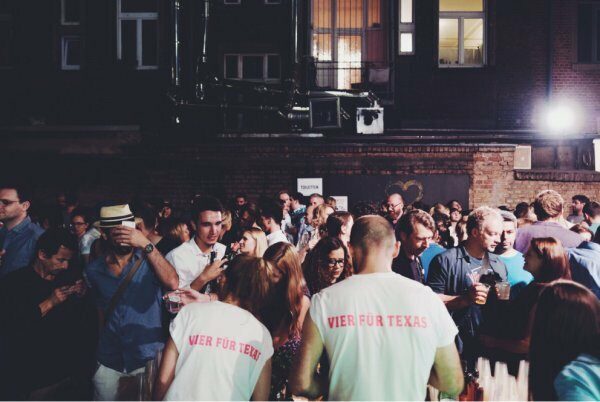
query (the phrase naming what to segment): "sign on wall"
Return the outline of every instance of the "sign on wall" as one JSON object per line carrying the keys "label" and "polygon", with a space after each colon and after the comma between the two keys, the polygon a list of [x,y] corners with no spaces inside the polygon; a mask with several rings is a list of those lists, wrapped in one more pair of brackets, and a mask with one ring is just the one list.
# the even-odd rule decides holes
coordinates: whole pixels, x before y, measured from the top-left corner
{"label": "sign on wall", "polygon": [[348,197],[346,196],[330,196],[336,200],[336,210],[339,211],[348,211]]}
{"label": "sign on wall", "polygon": [[323,194],[323,178],[297,178],[297,191],[304,195],[304,196],[308,196],[314,193]]}

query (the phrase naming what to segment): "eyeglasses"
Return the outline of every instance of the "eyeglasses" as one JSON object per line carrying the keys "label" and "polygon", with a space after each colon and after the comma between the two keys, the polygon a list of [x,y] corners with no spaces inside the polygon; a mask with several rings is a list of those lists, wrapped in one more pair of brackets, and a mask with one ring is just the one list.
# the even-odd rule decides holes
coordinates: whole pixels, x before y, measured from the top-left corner
{"label": "eyeglasses", "polygon": [[398,206],[403,206],[403,203],[400,203],[396,204],[386,204],[386,208],[389,209],[394,209]]}
{"label": "eyeglasses", "polygon": [[19,202],[18,200],[14,200],[0,199],[0,204],[2,204],[4,206],[8,206]]}
{"label": "eyeglasses", "polygon": [[331,268],[332,267],[336,265],[342,265],[345,263],[345,259],[341,258],[342,259],[330,259],[328,260],[328,264]]}

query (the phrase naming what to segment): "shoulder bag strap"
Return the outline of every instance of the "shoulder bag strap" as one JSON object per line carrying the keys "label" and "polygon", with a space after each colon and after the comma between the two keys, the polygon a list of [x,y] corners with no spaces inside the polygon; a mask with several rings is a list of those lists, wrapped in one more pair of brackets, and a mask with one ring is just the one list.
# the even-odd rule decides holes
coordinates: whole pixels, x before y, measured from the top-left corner
{"label": "shoulder bag strap", "polygon": [[140,257],[136,262],[127,275],[121,282],[118,288],[110,300],[109,305],[104,314],[104,326],[107,323],[111,315],[115,309],[133,277],[145,259]]}

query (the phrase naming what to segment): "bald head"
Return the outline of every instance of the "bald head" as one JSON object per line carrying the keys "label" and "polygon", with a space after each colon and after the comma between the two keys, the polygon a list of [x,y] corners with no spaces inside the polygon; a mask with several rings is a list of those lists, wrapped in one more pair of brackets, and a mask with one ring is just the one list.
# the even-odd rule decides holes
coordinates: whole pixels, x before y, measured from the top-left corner
{"label": "bald head", "polygon": [[360,249],[363,253],[368,254],[371,252],[378,252],[384,249],[393,249],[396,240],[392,226],[387,220],[380,216],[374,215],[367,215],[357,219],[353,226],[350,237],[350,244],[353,249]]}

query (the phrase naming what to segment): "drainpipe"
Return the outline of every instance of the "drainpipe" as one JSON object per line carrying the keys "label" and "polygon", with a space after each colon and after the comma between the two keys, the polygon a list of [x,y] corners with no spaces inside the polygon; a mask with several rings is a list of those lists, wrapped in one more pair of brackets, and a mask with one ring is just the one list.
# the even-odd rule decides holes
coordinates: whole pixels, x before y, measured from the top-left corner
{"label": "drainpipe", "polygon": [[201,18],[202,28],[202,37],[200,45],[199,54],[196,61],[196,69],[195,73],[196,77],[195,95],[198,100],[204,100],[206,95],[206,82],[208,74],[208,68],[207,63],[208,59],[207,54],[207,48],[208,30],[210,11],[210,0],[203,0],[204,10]]}
{"label": "drainpipe", "polygon": [[553,1],[555,0],[547,0],[548,25],[547,28],[548,29],[547,36],[547,55],[548,59],[547,78],[547,101],[550,102],[552,96],[553,88],[552,90],[553,84],[553,31],[554,27],[553,22],[553,16],[554,12]]}
{"label": "drainpipe", "polygon": [[174,51],[171,69],[171,74],[172,86],[177,89],[179,89],[181,85],[181,59],[180,61],[181,54],[180,32],[181,10],[181,0],[174,0],[172,12],[173,12],[173,17]]}

